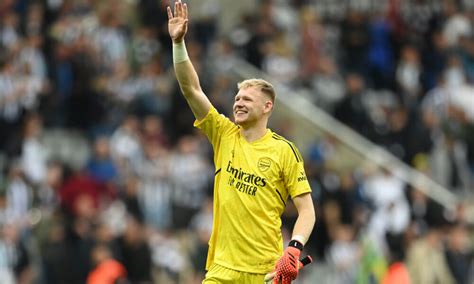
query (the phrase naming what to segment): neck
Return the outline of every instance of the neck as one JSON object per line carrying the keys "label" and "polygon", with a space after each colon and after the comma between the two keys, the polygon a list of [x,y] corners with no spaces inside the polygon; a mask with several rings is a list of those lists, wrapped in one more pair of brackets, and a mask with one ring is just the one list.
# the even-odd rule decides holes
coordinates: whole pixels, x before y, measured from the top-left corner
{"label": "neck", "polygon": [[264,136],[267,132],[267,128],[264,126],[260,126],[262,127],[258,127],[244,128],[242,127],[240,131],[245,140],[250,143],[255,141],[259,139]]}

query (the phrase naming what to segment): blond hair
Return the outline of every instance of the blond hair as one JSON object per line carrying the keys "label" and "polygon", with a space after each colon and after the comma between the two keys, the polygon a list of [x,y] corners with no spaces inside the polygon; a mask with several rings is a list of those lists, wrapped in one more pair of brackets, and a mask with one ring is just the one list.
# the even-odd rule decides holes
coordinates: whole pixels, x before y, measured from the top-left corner
{"label": "blond hair", "polygon": [[260,90],[259,91],[269,96],[270,97],[272,102],[274,102],[276,95],[273,85],[265,80],[256,78],[251,78],[253,79],[247,79],[238,83],[237,86],[239,90],[244,89],[246,89],[252,87],[256,87]]}

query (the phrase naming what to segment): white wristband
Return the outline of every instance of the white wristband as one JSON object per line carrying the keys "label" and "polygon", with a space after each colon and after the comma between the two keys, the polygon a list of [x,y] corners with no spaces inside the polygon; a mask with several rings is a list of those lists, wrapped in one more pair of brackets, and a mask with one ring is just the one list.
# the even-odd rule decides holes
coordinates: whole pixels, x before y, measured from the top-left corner
{"label": "white wristband", "polygon": [[305,237],[301,235],[295,235],[293,236],[292,236],[291,240],[295,240],[299,242],[304,245],[305,245],[306,241],[307,241]]}
{"label": "white wristband", "polygon": [[183,39],[183,41],[182,41],[178,43],[173,43],[173,63],[175,64],[183,62],[189,60],[189,58],[185,44]]}

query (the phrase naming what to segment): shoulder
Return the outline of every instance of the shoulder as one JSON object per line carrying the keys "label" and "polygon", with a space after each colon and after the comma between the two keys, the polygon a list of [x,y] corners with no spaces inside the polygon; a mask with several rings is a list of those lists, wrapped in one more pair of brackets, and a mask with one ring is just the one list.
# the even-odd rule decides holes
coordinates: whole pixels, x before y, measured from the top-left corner
{"label": "shoulder", "polygon": [[233,126],[237,127],[228,117],[221,113],[216,109],[212,106],[211,108],[204,118],[195,121],[194,126],[198,127],[206,123],[213,123],[225,125],[229,126]]}
{"label": "shoulder", "polygon": [[297,162],[301,162],[302,158],[299,151],[296,146],[293,142],[278,134],[274,132],[272,134],[272,140],[275,145],[276,146],[280,148],[284,153],[288,154],[290,158],[294,158]]}

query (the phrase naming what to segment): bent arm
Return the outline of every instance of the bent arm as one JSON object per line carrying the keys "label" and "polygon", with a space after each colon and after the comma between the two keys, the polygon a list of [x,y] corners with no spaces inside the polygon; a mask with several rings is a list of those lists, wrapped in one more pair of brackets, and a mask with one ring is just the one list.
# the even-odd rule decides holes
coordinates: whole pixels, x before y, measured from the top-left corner
{"label": "bent arm", "polygon": [[316,219],[313,202],[310,193],[307,193],[300,195],[293,198],[293,202],[298,212],[298,217],[294,226],[293,230],[292,239],[297,240],[304,245],[309,238],[313,229]]}
{"label": "bent arm", "polygon": [[[201,121],[207,114],[212,106],[208,98],[202,90],[200,85],[199,78],[193,65],[191,61],[187,57],[187,59],[183,61],[178,63],[174,63],[174,68],[177,79],[181,90],[196,119]],[[185,51],[185,45],[183,41],[179,43],[173,43],[173,57],[176,53]]]}

